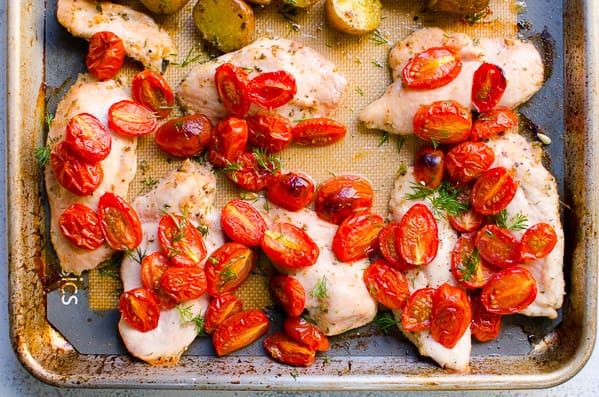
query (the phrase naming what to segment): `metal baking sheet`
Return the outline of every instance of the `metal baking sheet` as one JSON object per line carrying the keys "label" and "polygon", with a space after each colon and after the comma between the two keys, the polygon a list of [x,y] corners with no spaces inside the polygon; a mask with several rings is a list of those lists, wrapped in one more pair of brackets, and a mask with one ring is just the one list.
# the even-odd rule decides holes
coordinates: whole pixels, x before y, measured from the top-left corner
{"label": "metal baking sheet", "polygon": [[[563,216],[566,238],[565,270],[568,294],[558,321],[514,316],[504,321],[502,334],[496,342],[473,345],[470,375],[449,374],[428,359],[418,356],[415,348],[396,332],[386,335],[371,325],[332,339],[333,349],[309,368],[291,368],[276,363],[263,355],[259,346],[250,347],[231,357],[214,358],[209,341],[199,338],[176,367],[152,367],[127,356],[116,330],[117,313],[113,310],[99,310],[89,301],[93,296],[91,276],[74,277],[58,273],[47,237],[46,208],[40,170],[33,157],[33,149],[44,143],[44,116],[84,68],[85,41],[73,38],[55,21],[53,1],[41,5],[25,1],[9,4],[8,141],[9,270],[11,338],[19,359],[28,370],[45,382],[61,386],[110,387],[158,387],[247,390],[308,390],[419,390],[547,387],[563,382],[578,372],[590,355],[596,336],[597,216],[597,112],[599,108],[598,29],[593,22],[599,18],[599,6],[590,1],[508,1],[519,12],[517,25],[513,23],[514,34],[534,41],[545,56],[549,77],[542,90],[520,109],[525,129],[542,129],[554,142],[546,148],[548,164],[559,181],[559,192],[564,205]],[[383,1],[386,10],[404,21],[404,30],[393,31],[392,40],[400,39],[399,32],[437,22],[437,17],[423,12],[410,1]],[[301,22],[305,18],[321,18],[314,9],[313,15],[291,16],[289,37],[312,46],[316,36]],[[358,59],[352,51],[356,39],[332,35],[341,39],[326,44],[335,48],[356,65],[371,63],[374,59]],[[349,96],[360,103],[362,95],[377,96],[382,91],[352,84],[352,76],[347,76],[350,81]],[[365,149],[348,163],[350,167],[369,157]],[[484,28],[501,31],[511,28],[496,21]],[[463,21],[449,19],[444,28],[463,27]],[[377,74],[384,88],[389,78],[382,73]],[[378,146],[380,136],[370,136],[371,146]],[[384,194],[377,204],[379,209],[387,207]],[[379,63],[387,61],[381,47]],[[344,112],[354,112],[348,104]]]}

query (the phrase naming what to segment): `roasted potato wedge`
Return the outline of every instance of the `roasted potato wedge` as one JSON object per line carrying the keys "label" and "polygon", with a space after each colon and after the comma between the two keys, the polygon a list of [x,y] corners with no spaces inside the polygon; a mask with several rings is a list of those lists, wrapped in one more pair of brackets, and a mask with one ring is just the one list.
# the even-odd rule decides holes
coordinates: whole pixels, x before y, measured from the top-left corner
{"label": "roasted potato wedge", "polygon": [[325,7],[325,11],[328,21],[332,27],[342,32],[354,35],[359,35],[372,32],[379,26],[382,15],[382,6],[380,0],[326,0]]}
{"label": "roasted potato wedge", "polygon": [[460,14],[462,15],[478,13],[486,9],[489,4],[489,0],[426,0],[426,6],[428,10],[435,11],[439,11],[456,14]]}
{"label": "roasted potato wedge", "polygon": [[155,13],[162,14],[170,14],[175,12],[179,10],[187,4],[190,0],[140,0],[143,5],[151,11]]}
{"label": "roasted potato wedge", "polygon": [[230,52],[239,49],[248,44],[254,39],[255,31],[255,18],[252,8],[242,0],[199,0],[193,10],[193,22],[200,32],[203,38],[209,42],[218,49],[224,52]]}

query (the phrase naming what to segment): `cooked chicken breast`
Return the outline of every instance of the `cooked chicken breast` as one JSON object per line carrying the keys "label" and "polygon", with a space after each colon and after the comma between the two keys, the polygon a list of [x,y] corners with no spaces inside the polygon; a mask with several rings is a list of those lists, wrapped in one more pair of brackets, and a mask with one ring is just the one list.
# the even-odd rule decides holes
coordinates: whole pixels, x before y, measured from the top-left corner
{"label": "cooked chicken breast", "polygon": [[[121,135],[112,132],[112,144],[110,154],[101,163],[104,175],[101,184],[91,195],[81,197],[73,194],[59,184],[50,165],[45,168],[45,182],[50,208],[50,231],[51,239],[61,267],[66,272],[78,274],[95,267],[110,257],[115,252],[106,244],[93,251],[78,248],[64,237],[58,226],[58,219],[67,207],[75,202],[81,203],[95,210],[102,194],[107,191],[112,191],[123,197],[127,196],[130,181],[135,177],[137,162],[136,152],[137,142],[135,138]],[[78,114],[84,112],[94,115],[110,130],[107,125],[108,109],[115,102],[126,99],[131,99],[130,89],[114,81],[99,82],[89,75],[81,75],[61,100],[58,106],[47,137],[47,144],[54,146],[64,139],[66,126],[69,119]]]}
{"label": "cooked chicken breast", "polygon": [[[359,118],[368,128],[379,129],[395,134],[406,135],[413,133],[413,118],[420,105],[442,100],[452,99],[472,109],[471,95],[473,75],[477,68],[484,62],[492,63],[501,67],[507,80],[506,90],[498,106],[514,108],[526,101],[540,89],[544,80],[544,70],[541,57],[532,43],[519,40],[505,39],[483,39],[475,41],[465,34],[459,33],[448,34],[438,28],[425,28],[415,32],[399,43],[391,50],[389,60],[394,81],[380,98],[366,106],[359,114]],[[445,86],[434,89],[411,89],[403,85],[401,76],[403,68],[414,55],[428,48],[446,45],[458,52],[462,59],[462,70],[455,79]]]}
{"label": "cooked chicken breast", "polygon": [[[330,115],[337,109],[347,85],[346,79],[339,73],[336,66],[312,49],[294,41],[283,39],[260,39],[239,50],[223,55],[212,62],[202,64],[193,69],[177,89],[177,98],[184,109],[189,113],[204,113],[214,122],[226,116],[226,110],[218,100],[218,96],[214,82],[215,69],[223,63],[230,62],[237,66],[250,70],[250,78],[261,72],[284,70],[292,74],[296,78],[297,92],[293,100],[274,111],[293,120]],[[249,113],[255,113],[260,109],[253,104]]]}
{"label": "cooked chicken breast", "polygon": [[[186,212],[191,222],[197,226],[201,224],[207,226],[208,234],[203,238],[209,254],[223,244],[224,238],[220,229],[219,212],[214,210],[215,188],[215,178],[211,171],[187,160],[179,169],[173,172],[156,185],[149,193],[136,199],[133,204],[141,220],[143,229],[143,240],[138,249],[140,253],[148,255],[160,250],[157,235],[158,223],[165,212],[179,214]],[[151,364],[176,364],[198,334],[195,324],[188,319],[204,314],[209,302],[209,295],[205,294],[200,297],[180,304],[180,308],[184,308],[189,318],[183,318],[179,309],[161,310],[158,327],[148,332],[141,332],[131,326],[122,317],[118,325],[120,334],[127,349],[134,356]],[[126,257],[121,266],[121,277],[125,291],[144,286],[141,280],[141,265],[134,257]]]}
{"label": "cooked chicken breast", "polygon": [[160,72],[176,52],[176,47],[168,33],[156,24],[152,18],[145,14],[126,6],[105,1],[81,0],[57,0],[57,18],[60,24],[75,36],[89,40],[94,33],[102,31],[111,31],[121,38],[128,56],[140,62],[146,67]]}

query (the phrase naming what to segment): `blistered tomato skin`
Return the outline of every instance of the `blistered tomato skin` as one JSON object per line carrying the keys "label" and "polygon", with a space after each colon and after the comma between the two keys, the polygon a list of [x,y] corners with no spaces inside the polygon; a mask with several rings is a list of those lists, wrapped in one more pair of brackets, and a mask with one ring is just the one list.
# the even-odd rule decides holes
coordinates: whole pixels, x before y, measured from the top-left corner
{"label": "blistered tomato skin", "polygon": [[139,217],[131,205],[121,197],[114,193],[110,192],[105,192],[100,198],[98,205],[98,213],[101,222],[100,224],[107,242],[112,249],[122,251],[135,249],[142,242],[142,226]]}
{"label": "blistered tomato skin", "polygon": [[80,159],[72,153],[67,143],[63,141],[54,146],[51,152],[50,159],[50,164],[57,180],[61,185],[70,192],[78,196],[86,196],[92,194],[98,187],[101,183],[103,178],[103,169],[100,163],[93,163],[86,161]]}
{"label": "blistered tomato skin", "polygon": [[225,109],[233,116],[242,117],[246,114],[249,109],[250,103],[250,99],[248,87],[248,75],[246,71],[237,67],[230,63],[224,63],[216,68],[215,73],[215,83],[218,95]]}
{"label": "blistered tomato skin", "polygon": [[221,294],[232,292],[238,288],[248,277],[255,265],[256,261],[256,254],[248,247],[242,244],[235,242],[226,242],[209,256],[204,268],[207,276],[209,294],[215,297]]}
{"label": "blistered tomato skin", "polygon": [[292,129],[290,120],[283,116],[276,114],[254,114],[246,118],[248,129],[248,140],[254,147],[266,150],[269,153],[276,153],[281,151],[289,146],[293,138],[291,130]]}
{"label": "blistered tomato skin", "polygon": [[156,131],[154,138],[157,145],[161,150],[173,156],[182,158],[198,156],[209,144],[212,134],[212,126],[210,121],[205,115],[199,114],[184,116],[171,119],[159,127]]}
{"label": "blistered tomato skin", "polygon": [[473,123],[470,135],[470,140],[477,141],[485,139],[498,134],[518,125],[518,117],[512,110],[505,108],[495,108],[480,114]]}
{"label": "blistered tomato skin", "polygon": [[89,250],[94,250],[99,247],[104,243],[104,236],[100,224],[100,220],[98,214],[90,208],[80,203],[72,203],[60,216],[58,222],[62,234],[72,243],[78,247]]}
{"label": "blistered tomato skin", "polygon": [[200,267],[178,267],[172,266],[167,268],[160,278],[160,286],[165,293],[176,302],[179,303],[200,297],[207,289],[207,284],[205,272]]}
{"label": "blistered tomato skin", "polygon": [[433,261],[437,254],[438,246],[438,230],[437,223],[430,209],[425,204],[415,204],[406,212],[400,221],[397,237],[397,244],[398,250],[403,259],[408,265],[415,266],[423,266],[428,264]]}
{"label": "blistered tomato skin", "polygon": [[402,71],[403,81],[406,86],[415,89],[432,89],[444,86],[453,80],[458,75],[462,68],[461,56],[448,47],[432,47],[422,52],[415,54],[406,65]]}
{"label": "blistered tomato skin", "polygon": [[184,267],[194,267],[199,265],[206,256],[207,250],[202,237],[200,233],[187,217],[173,214],[166,214],[160,219],[158,229],[158,240],[163,252],[174,265]]}
{"label": "blistered tomato skin", "polygon": [[160,314],[160,310],[156,301],[152,293],[148,290],[144,288],[136,288],[122,293],[119,300],[119,310],[125,321],[131,326],[141,332],[147,332],[155,329],[158,325]]}
{"label": "blistered tomato skin", "polygon": [[397,269],[389,265],[386,261],[379,259],[373,263],[364,271],[363,278],[365,284],[372,297],[378,302],[390,309],[395,310],[404,308],[410,295],[409,290],[408,281],[404,273]]}
{"label": "blistered tomato skin", "polygon": [[488,224],[477,232],[475,241],[476,247],[482,258],[489,263],[500,268],[506,268],[519,264],[520,258],[520,246],[516,238],[511,234],[509,230],[501,228],[492,224]]}
{"label": "blistered tomato skin", "polygon": [[472,188],[470,200],[474,210],[483,215],[493,215],[497,214],[507,207],[514,197],[518,187],[518,182],[512,174],[512,172],[503,167],[495,167],[486,171],[477,179]]}
{"label": "blistered tomato skin", "polygon": [[300,145],[313,146],[326,146],[337,142],[345,137],[347,130],[345,125],[335,120],[328,118],[313,118],[311,119],[303,120],[301,121],[293,127],[292,132],[294,142]]}
{"label": "blistered tomato skin", "polygon": [[445,156],[442,150],[429,146],[424,146],[416,152],[414,167],[414,175],[417,183],[431,188],[435,188],[439,186],[443,180],[445,168]]}
{"label": "blistered tomato skin", "polygon": [[311,349],[319,351],[327,351],[330,347],[329,341],[326,335],[317,327],[302,317],[287,317],[284,322],[283,327],[286,334],[296,341],[305,345]]}
{"label": "blistered tomato skin", "polygon": [[311,365],[315,359],[315,350],[302,343],[298,342],[283,332],[278,332],[268,336],[264,341],[264,347],[271,357],[280,362],[288,365],[306,367]]}
{"label": "blistered tomato skin", "polygon": [[532,273],[524,267],[520,266],[514,266],[502,270],[494,275],[482,288],[480,298],[482,304],[488,312],[503,315],[516,313],[524,309],[532,303],[536,299],[537,293],[537,283]]}
{"label": "blistered tomato skin", "polygon": [[271,110],[283,106],[293,99],[297,91],[296,81],[293,75],[283,70],[268,72],[261,73],[249,81],[248,86],[248,90],[250,101],[267,110]]}
{"label": "blistered tomato skin", "polygon": [[431,325],[431,315],[433,303],[433,297],[435,293],[435,288],[422,288],[414,291],[410,296],[402,312],[401,320],[403,330],[410,332],[415,332],[429,329]]}
{"label": "blistered tomato skin", "polygon": [[125,48],[121,39],[115,34],[109,31],[101,31],[93,34],[90,39],[89,43],[88,52],[85,60],[88,71],[100,81],[108,80],[115,76],[122,66],[125,56]]}
{"label": "blistered tomato skin", "polygon": [[469,138],[472,125],[472,117],[470,111],[458,102],[451,100],[444,100],[431,103],[427,105],[421,105],[414,116],[413,123],[413,128],[415,135],[424,140],[438,144],[449,144],[461,142]]}
{"label": "blistered tomato skin", "polygon": [[299,269],[311,266],[315,264],[320,254],[319,248],[309,235],[302,229],[290,223],[281,222],[274,224],[266,230],[262,238],[261,245],[262,250],[271,260],[276,265],[286,269]]}
{"label": "blistered tomato skin", "polygon": [[445,157],[445,165],[450,180],[461,185],[465,185],[477,178],[490,168],[495,159],[495,153],[490,147],[483,142],[478,142],[466,141],[456,145],[450,149]]}
{"label": "blistered tomato skin", "polygon": [[481,257],[475,244],[473,234],[463,234],[458,239],[452,251],[451,258],[451,271],[457,281],[464,287],[468,289],[474,289],[481,288],[490,278],[495,273]]}
{"label": "blistered tomato skin", "polygon": [[219,121],[214,129],[210,143],[210,148],[208,152],[208,159],[210,163],[217,167],[224,167],[230,164],[236,163],[237,159],[245,152],[248,144],[248,126],[246,120],[238,117],[230,116]]}
{"label": "blistered tomato skin", "polygon": [[374,199],[374,191],[370,182],[363,177],[351,175],[340,175],[325,180],[320,186],[315,196],[314,203],[315,211],[319,218],[331,223],[339,224],[347,217],[355,212],[363,210],[370,210]]}
{"label": "blistered tomato skin", "polygon": [[499,66],[485,62],[476,70],[473,76],[473,81],[471,97],[474,108],[479,112],[485,112],[490,110],[496,106],[500,101],[505,91],[507,85],[507,81],[502,69]]}
{"label": "blistered tomato skin", "polygon": [[229,317],[217,328],[212,337],[213,345],[218,356],[222,356],[245,347],[254,342],[268,332],[269,326],[269,321],[265,313],[261,310],[246,310],[237,313]]}
{"label": "blistered tomato skin", "polygon": [[151,133],[156,129],[157,121],[153,111],[144,105],[130,100],[123,100],[113,104],[109,109],[108,116],[108,126],[114,131],[120,134],[128,136],[143,136]]}
{"label": "blistered tomato skin", "polygon": [[281,174],[271,179],[271,183],[266,186],[266,191],[267,197],[272,203],[290,211],[294,212],[304,208],[310,204],[314,196],[315,186],[311,178],[303,174],[292,172]]}
{"label": "blistered tomato skin", "polygon": [[221,211],[221,226],[225,234],[231,239],[236,242],[250,246],[259,246],[264,233],[268,227],[263,217],[253,205],[246,201],[235,199],[228,202]]}
{"label": "blistered tomato skin", "polygon": [[270,291],[271,289],[275,301],[289,317],[296,317],[301,315],[305,307],[305,298],[306,294],[303,286],[296,278],[284,275],[276,275],[271,277],[269,283]]}
{"label": "blistered tomato skin", "polygon": [[450,348],[454,347],[470,326],[472,317],[471,306],[469,299],[465,291],[457,287],[456,288],[444,282],[436,291],[433,297],[433,305],[431,313],[431,337],[445,347]]}
{"label": "blistered tomato skin", "polygon": [[153,110],[158,118],[166,118],[171,112],[175,102],[173,93],[166,79],[160,73],[147,69],[136,74],[133,79],[132,84],[132,95],[135,100]]}
{"label": "blistered tomato skin", "polygon": [[225,320],[233,315],[242,311],[243,307],[242,301],[234,295],[230,294],[221,294],[211,300],[205,313],[204,324],[204,331],[209,334],[213,334]]}
{"label": "blistered tomato skin", "polygon": [[65,140],[72,152],[74,154],[81,159],[92,163],[96,163],[103,160],[110,154],[112,138],[110,134],[100,120],[91,114],[87,113],[81,113],[72,117],[68,122],[65,135]]}
{"label": "blistered tomato skin", "polygon": [[332,249],[338,259],[344,262],[354,262],[366,258],[378,248],[378,236],[381,230],[384,226],[384,222],[381,217],[368,211],[361,211],[353,214],[344,219],[337,230],[332,243]]}

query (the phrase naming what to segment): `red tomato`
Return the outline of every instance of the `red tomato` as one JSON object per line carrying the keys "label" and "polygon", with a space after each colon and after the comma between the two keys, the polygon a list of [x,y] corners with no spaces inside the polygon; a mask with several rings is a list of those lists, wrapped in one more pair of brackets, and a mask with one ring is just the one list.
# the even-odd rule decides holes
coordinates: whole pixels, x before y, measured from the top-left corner
{"label": "red tomato", "polygon": [[499,66],[485,62],[476,70],[473,76],[473,81],[471,97],[474,108],[479,112],[485,112],[495,107],[500,101],[506,88],[507,82],[502,70]]}
{"label": "red tomato", "polygon": [[132,84],[132,95],[134,100],[148,107],[155,113],[158,118],[166,118],[171,112],[175,102],[173,93],[166,79],[160,73],[147,69],[136,74],[133,79]]}
{"label": "red tomato", "polygon": [[451,100],[443,100],[427,105],[421,105],[415,115],[413,121],[413,125],[414,133],[423,140],[433,142],[439,144],[446,144],[457,143],[466,140],[469,136],[472,124],[472,119],[470,111],[458,102]]}
{"label": "red tomato", "polygon": [[466,330],[470,327],[472,315],[469,299],[465,291],[459,288],[443,283],[436,291],[433,297],[433,305],[431,313],[431,337],[445,347],[449,348],[453,348],[464,334]]}
{"label": "red tomato", "polygon": [[268,227],[265,220],[255,207],[245,201],[239,199],[235,199],[228,202],[223,208],[221,212],[221,226],[224,233],[231,239],[239,243],[251,246],[259,246],[264,233]]}
{"label": "red tomato", "polygon": [[507,230],[491,224],[485,226],[477,232],[475,243],[481,257],[492,265],[504,268],[513,266],[518,264],[520,260],[520,250],[519,244],[515,237]]}
{"label": "red tomato", "polygon": [[501,328],[501,315],[488,312],[480,301],[480,295],[475,295],[471,298],[472,312],[472,321],[470,326],[472,334],[479,342],[486,342],[496,339],[499,335]]}
{"label": "red tomato", "polygon": [[436,149],[432,146],[424,146],[419,149],[415,156],[414,171],[415,179],[417,183],[431,188],[435,188],[439,186],[443,180],[444,170],[444,154],[442,150]]}
{"label": "red tomato", "polygon": [[245,152],[238,158],[236,162],[228,165],[224,168],[227,178],[236,185],[242,189],[250,191],[259,191],[264,189],[270,181],[272,177],[280,174],[280,159],[269,156],[259,152]]}
{"label": "red tomato", "polygon": [[88,52],[85,60],[88,71],[100,81],[111,79],[121,69],[125,56],[125,49],[122,40],[114,33],[107,31],[101,31],[93,34],[90,39],[89,43]]}
{"label": "red tomato", "polygon": [[314,265],[320,253],[317,245],[304,230],[290,223],[281,222],[273,224],[270,228],[266,230],[262,238],[261,247],[264,252],[271,260],[276,265],[286,269],[298,269]]}
{"label": "red tomato", "polygon": [[458,75],[462,68],[461,57],[451,49],[446,47],[434,47],[428,49],[413,56],[405,66],[402,73],[404,84],[410,88],[423,89],[434,89],[445,85],[452,81]]}
{"label": "red tomato", "polygon": [[193,157],[201,153],[210,142],[212,133],[212,126],[209,119],[204,114],[193,114],[195,115],[183,116],[169,120],[158,128],[154,136],[155,141],[159,148],[170,155],[177,157]]}
{"label": "red tomato", "polygon": [[313,324],[301,317],[287,317],[284,322],[283,327],[286,333],[289,337],[313,350],[322,351],[327,351],[330,347],[329,341],[326,335],[318,328]]}
{"label": "red tomato", "polygon": [[102,123],[94,115],[87,113],[81,113],[69,119],[66,129],[65,140],[69,147],[72,153],[81,159],[92,163],[96,163],[103,160],[109,155],[111,147],[111,136]]}
{"label": "red tomato", "polygon": [[248,277],[254,267],[256,260],[256,254],[249,248],[242,244],[234,242],[226,242],[211,254],[206,263],[204,269],[206,273],[208,285],[208,291],[211,296],[217,296],[223,293],[231,292],[238,288]]}
{"label": "red tomato", "polygon": [[458,214],[447,213],[447,218],[453,228],[457,231],[465,233],[475,231],[481,228],[486,220],[485,216],[475,211],[471,208],[470,201],[471,189],[467,186],[465,186],[458,195],[457,200],[461,203],[466,204],[468,208]]}
{"label": "red tomato", "polygon": [[204,318],[204,329],[206,333],[213,334],[216,330],[225,320],[233,315],[242,311],[243,305],[241,300],[233,294],[222,294],[211,300],[206,310]]}
{"label": "red tomato", "polygon": [[364,271],[363,278],[365,284],[371,296],[378,302],[390,309],[395,310],[404,308],[410,295],[408,285],[408,281],[404,273],[397,269],[390,266],[385,260],[379,259],[373,263]]}
{"label": "red tomato", "polygon": [[229,63],[224,63],[216,68],[215,75],[215,83],[218,94],[225,109],[234,116],[243,117],[249,109],[250,103],[250,98],[248,88],[248,75],[246,71]]}
{"label": "red tomato", "polygon": [[502,211],[511,202],[515,195],[519,184],[510,171],[503,167],[496,167],[485,171],[476,181],[471,192],[471,203],[474,210],[483,215],[493,215]]}
{"label": "red tomato", "polygon": [[318,217],[330,223],[339,224],[347,217],[355,212],[363,210],[370,210],[374,197],[374,192],[371,184],[364,177],[349,175],[340,175],[325,180],[320,186],[316,194],[314,206]]}
{"label": "red tomato", "polygon": [[141,136],[146,135],[154,131],[157,125],[157,120],[152,110],[142,104],[128,100],[123,100],[113,104],[109,109],[108,118],[108,125],[111,129],[120,134],[130,136]]}
{"label": "red tomato", "polygon": [[203,239],[199,231],[190,221],[187,217],[171,214],[167,214],[160,219],[158,227],[158,240],[163,252],[175,266],[188,267],[197,267],[206,256],[207,252]]}
{"label": "red tomato", "polygon": [[315,186],[311,178],[305,175],[293,172],[289,172],[285,174],[281,174],[271,179],[271,181],[266,187],[266,193],[267,197],[272,203],[290,211],[298,211],[309,205],[313,198],[315,190]]}
{"label": "red tomato", "polygon": [[100,224],[107,242],[113,250],[132,250],[138,246],[142,240],[142,228],[140,220],[137,214],[128,202],[113,192],[106,192],[99,198],[98,208],[98,212],[100,219]]}
{"label": "red tomato", "polygon": [[301,315],[305,307],[305,291],[301,283],[293,277],[284,275],[275,275],[270,278],[269,285],[271,291],[272,291],[274,300],[283,310],[289,317],[296,317]]}
{"label": "red tomato", "polygon": [[515,266],[510,268],[504,269],[494,275],[482,289],[480,297],[481,302],[488,312],[498,314],[511,314],[516,313],[524,309],[532,303],[536,299],[537,291],[537,283],[532,273],[526,268],[519,266]]}
{"label": "red tomato", "polygon": [[312,146],[325,146],[337,142],[345,137],[347,130],[345,125],[333,119],[322,117],[324,118],[315,118],[303,120],[296,124],[292,129],[293,140],[298,144]]}
{"label": "red tomato", "polygon": [[268,336],[263,343],[265,350],[269,353],[271,357],[280,362],[286,364],[293,366],[297,366],[308,367],[315,361],[315,350],[302,343],[295,340],[281,331]]}
{"label": "red tomato", "polygon": [[518,121],[517,115],[509,109],[505,108],[495,108],[480,114],[477,119],[473,122],[472,129],[470,133],[470,140],[475,141],[486,139],[502,132],[517,125]]}
{"label": "red tomato", "polygon": [[81,160],[71,152],[67,143],[63,141],[55,145],[51,152],[50,163],[55,176],[60,185],[72,193],[78,196],[85,196],[89,195],[95,191],[101,183],[103,178],[103,170],[100,163],[92,163]]}
{"label": "red tomato", "polygon": [[493,163],[495,159],[495,153],[489,146],[482,142],[465,141],[456,145],[449,150],[445,158],[445,166],[450,180],[459,184],[466,184],[482,175]]}
{"label": "red tomato", "polygon": [[291,123],[286,117],[276,114],[257,114],[246,117],[246,121],[248,126],[248,138],[250,143],[255,147],[266,150],[269,153],[275,153],[284,150],[291,142],[293,137],[291,131]]}
{"label": "red tomato", "polygon": [[80,203],[73,203],[61,214],[58,220],[59,227],[63,235],[72,243],[77,247],[89,250],[94,250],[102,245],[104,241],[103,233],[100,224],[100,220],[98,214],[90,208]]}
{"label": "red tomato", "polygon": [[438,243],[438,232],[437,223],[430,209],[425,204],[415,204],[405,213],[400,222],[397,237],[397,244],[400,254],[406,263],[412,266],[424,266],[431,262],[437,255]]}
{"label": "red tomato", "polygon": [[213,131],[212,138],[210,144],[210,149],[208,153],[208,159],[215,167],[224,167],[237,161],[240,156],[244,153],[247,147],[248,137],[248,128],[246,120],[232,116],[220,120]]}
{"label": "red tomato", "polygon": [[162,289],[170,298],[179,303],[194,299],[199,297],[206,292],[207,286],[206,276],[204,270],[199,267],[180,267],[170,266],[165,270],[160,279],[160,285]]}
{"label": "red tomato", "polygon": [[475,244],[473,234],[464,234],[459,237],[452,251],[451,258],[451,271],[457,281],[464,287],[468,289],[474,289],[481,288],[492,276],[495,272],[489,267],[481,257]]}
{"label": "red tomato", "polygon": [[136,288],[122,293],[119,300],[119,310],[125,321],[140,332],[146,332],[155,329],[158,325],[160,314],[160,310],[157,303],[154,298],[153,294],[148,290],[144,288]]}
{"label": "red tomato", "polygon": [[147,289],[156,293],[157,301],[161,308],[167,310],[173,308],[176,303],[161,289],[160,280],[163,274],[170,265],[170,262],[167,257],[160,252],[155,252],[144,257],[141,263],[141,278],[143,286]]}
{"label": "red tomato", "polygon": [[435,288],[421,288],[423,289],[418,289],[411,294],[402,312],[401,319],[403,330],[410,332],[415,332],[429,329],[431,325],[431,319],[430,319],[435,291]]}
{"label": "red tomato", "polygon": [[534,260],[546,257],[553,249],[557,243],[558,237],[553,227],[546,223],[537,223],[526,230],[521,239],[520,244],[521,260]]}
{"label": "red tomato", "polygon": [[410,268],[403,260],[397,248],[397,235],[399,231],[399,222],[391,222],[384,226],[379,233],[379,248],[382,255],[387,261],[391,265],[396,268],[402,270],[406,270]]}
{"label": "red tomato", "polygon": [[261,73],[249,81],[248,87],[250,99],[252,102],[265,109],[270,110],[284,105],[291,101],[297,92],[297,88],[295,78],[288,72],[282,70],[278,71]]}
{"label": "red tomato", "polygon": [[263,310],[246,310],[232,315],[223,321],[213,334],[212,339],[217,356],[222,356],[247,346],[262,337],[269,330],[269,321]]}
{"label": "red tomato", "polygon": [[354,262],[366,258],[378,248],[378,236],[381,230],[384,226],[384,220],[379,216],[368,211],[361,211],[353,214],[344,219],[337,230],[332,243],[332,250],[340,261],[347,262]]}

